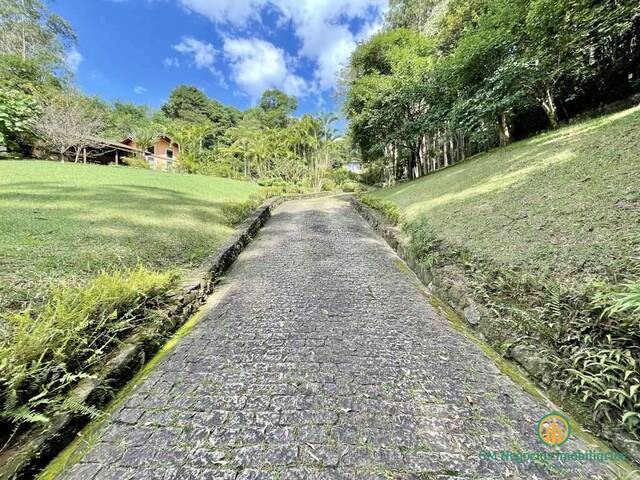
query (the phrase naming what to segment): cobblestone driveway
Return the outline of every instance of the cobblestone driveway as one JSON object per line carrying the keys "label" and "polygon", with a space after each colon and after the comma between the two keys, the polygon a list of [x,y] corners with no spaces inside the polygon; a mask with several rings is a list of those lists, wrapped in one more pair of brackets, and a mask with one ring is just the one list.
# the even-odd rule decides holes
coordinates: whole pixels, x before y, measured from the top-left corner
{"label": "cobblestone driveway", "polygon": [[[62,476],[69,479],[198,479],[291,479],[339,478],[496,479],[599,478],[593,466],[531,462],[520,464],[479,460],[480,450],[549,450],[535,436],[536,421],[549,410],[501,373],[473,342],[455,331],[399,267],[399,259],[347,203],[337,198],[289,202],[280,207],[256,240],[238,259],[202,321],[166,356],[114,414],[82,461]],[[588,447],[573,438],[562,449],[570,452]]]}

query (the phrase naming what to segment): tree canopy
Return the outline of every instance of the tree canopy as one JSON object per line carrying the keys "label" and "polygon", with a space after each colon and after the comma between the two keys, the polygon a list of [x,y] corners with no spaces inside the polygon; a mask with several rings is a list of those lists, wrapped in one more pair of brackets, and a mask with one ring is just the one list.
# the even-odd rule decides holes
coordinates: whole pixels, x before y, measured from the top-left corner
{"label": "tree canopy", "polygon": [[499,144],[505,144],[545,127],[554,128],[574,115],[602,104],[622,99],[640,91],[640,3],[630,0],[391,0],[385,30],[359,46],[351,58],[345,77],[346,96],[344,106],[353,140],[370,162],[383,157],[389,179],[418,176]]}

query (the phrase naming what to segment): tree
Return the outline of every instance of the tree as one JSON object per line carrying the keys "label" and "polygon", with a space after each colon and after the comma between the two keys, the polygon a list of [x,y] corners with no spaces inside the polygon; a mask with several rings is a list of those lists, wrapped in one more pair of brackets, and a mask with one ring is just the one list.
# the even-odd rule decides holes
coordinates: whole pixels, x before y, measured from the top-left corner
{"label": "tree", "polygon": [[143,152],[142,155],[150,149],[154,145],[160,134],[159,128],[154,125],[138,125],[131,130],[130,137],[139,149]]}
{"label": "tree", "polygon": [[386,19],[386,23],[392,28],[406,28],[415,30],[425,34],[431,34],[435,32],[438,24],[446,12],[448,0],[390,0]]}
{"label": "tree", "polygon": [[506,145],[516,138],[535,132],[545,118],[551,128],[556,128],[562,119],[605,102],[624,98],[640,90],[640,4],[634,0],[391,0],[384,31],[359,46],[353,54],[344,78],[345,94],[344,110],[349,121],[349,130],[353,145],[361,151],[364,161],[379,164],[382,157],[390,178],[413,178],[497,145]]}
{"label": "tree", "polygon": [[249,117],[240,121],[237,126],[227,130],[226,135],[230,141],[230,145],[221,148],[221,153],[226,157],[239,155],[242,161],[244,178],[248,178],[251,174],[251,165],[252,159],[255,155],[254,147],[256,143],[256,139],[260,134],[260,125],[257,119]]}
{"label": "tree", "polygon": [[64,49],[74,43],[76,38],[71,26],[64,19],[47,11],[44,2],[37,0],[0,0],[0,53],[4,54],[19,55],[23,61],[30,59],[35,60],[39,63],[53,68],[64,67]]}
{"label": "tree", "polygon": [[193,123],[201,123],[209,120],[209,100],[205,93],[193,86],[180,85],[171,92],[169,99],[160,109],[171,119],[176,120],[180,120]]}
{"label": "tree", "polygon": [[5,146],[9,143],[18,141],[22,137],[32,132],[39,111],[38,106],[33,97],[17,89],[7,89],[0,86],[0,145]]}
{"label": "tree", "polygon": [[18,90],[26,94],[33,95],[45,95],[52,91],[57,91],[61,90],[64,83],[34,59],[29,59],[23,60],[21,56],[13,54],[0,54],[0,85],[6,88]]}
{"label": "tree", "polygon": [[345,104],[345,114],[351,119],[350,130],[352,137],[366,156],[375,156],[375,152],[384,152],[393,164],[394,173],[398,171],[398,147],[408,151],[406,173],[409,178],[415,177],[418,158],[424,133],[423,122],[429,106],[427,86],[431,85],[429,78],[433,69],[433,46],[428,38],[406,29],[397,29],[378,34],[369,42],[360,46],[351,59],[350,88]]}
{"label": "tree", "polygon": [[197,88],[192,86],[180,85],[171,92],[168,102],[161,107],[162,112],[170,119],[183,121],[196,124],[208,123],[208,133],[205,143],[206,147],[211,147],[221,140],[225,131],[237,124],[240,113],[237,109],[225,106],[216,100],[208,98],[206,94]]}
{"label": "tree", "polygon": [[282,91],[275,89],[271,89],[264,92],[261,97],[258,107],[261,112],[264,124],[270,128],[283,128],[287,126],[291,114],[297,109],[298,103],[297,98],[287,95]]}
{"label": "tree", "polygon": [[120,141],[128,137],[132,137],[137,130],[144,129],[149,129],[152,127],[150,118],[151,112],[148,107],[135,105],[131,103],[127,103],[116,100],[113,104],[105,119],[107,124],[106,135],[113,140]]}
{"label": "tree", "polygon": [[180,150],[180,155],[178,162],[187,172],[197,172],[199,167],[204,163],[205,156],[204,153],[204,144],[205,140],[210,133],[210,125],[206,123],[204,124],[196,124],[178,120],[171,123],[167,129],[167,134],[173,143],[177,144]]}
{"label": "tree", "polygon": [[41,106],[42,114],[36,124],[34,129],[40,140],[41,146],[57,153],[63,163],[66,154],[70,151],[74,151],[76,163],[79,159],[81,153],[85,147],[101,145],[100,140],[95,137],[100,134],[104,124],[103,118],[104,112],[98,110],[96,104],[93,100],[79,95],[73,92],[63,92],[49,99]]}

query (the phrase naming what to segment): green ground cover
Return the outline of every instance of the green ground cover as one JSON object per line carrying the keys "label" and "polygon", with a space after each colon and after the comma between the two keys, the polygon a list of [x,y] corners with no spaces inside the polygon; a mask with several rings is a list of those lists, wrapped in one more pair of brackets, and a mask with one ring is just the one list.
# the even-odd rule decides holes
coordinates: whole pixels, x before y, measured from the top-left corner
{"label": "green ground cover", "polygon": [[53,284],[81,285],[101,271],[134,266],[138,263],[157,270],[192,267],[216,249],[232,231],[222,212],[223,205],[246,200],[260,188],[253,183],[196,175],[173,174],[127,168],[66,164],[38,161],[0,161],[0,313],[21,310],[30,303],[42,304],[47,298]]}
{"label": "green ground cover", "polygon": [[452,244],[512,269],[548,274],[565,282],[580,283],[595,277],[613,278],[626,272],[640,258],[640,106],[616,114],[567,127],[472,158],[464,162],[414,181],[379,191],[377,197],[395,202],[409,221],[423,217],[437,235]]}

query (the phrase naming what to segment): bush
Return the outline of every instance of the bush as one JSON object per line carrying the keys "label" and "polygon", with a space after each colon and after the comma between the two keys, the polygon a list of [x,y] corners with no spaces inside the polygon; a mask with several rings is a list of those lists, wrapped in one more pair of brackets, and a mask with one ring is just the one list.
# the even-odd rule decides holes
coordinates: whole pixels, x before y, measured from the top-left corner
{"label": "bush", "polygon": [[276,178],[260,178],[257,182],[259,186],[268,187],[283,187],[287,186],[287,182],[283,180]]}
{"label": "bush", "polygon": [[361,202],[383,214],[386,219],[394,225],[402,224],[403,218],[397,205],[392,202],[379,199],[370,195],[360,195],[358,198]]}
{"label": "bush", "polygon": [[177,276],[174,272],[160,273],[139,266],[133,269],[101,274],[84,286],[55,288],[49,302],[37,312],[28,311],[8,316],[0,341],[0,400],[2,407],[0,414],[0,425],[16,427],[26,423],[46,423],[53,412],[81,408],[81,406],[66,404],[63,399],[67,390],[79,380],[90,375],[93,367],[102,361],[124,336],[141,326],[149,327],[150,337],[161,334],[167,328],[167,318],[160,313],[163,306],[167,304],[170,291],[176,285]]}
{"label": "bush", "polygon": [[367,185],[376,185],[381,184],[385,181],[384,174],[384,166],[382,162],[376,162],[368,165],[360,176],[360,180]]}
{"label": "bush", "polygon": [[359,183],[350,181],[342,184],[341,188],[343,192],[348,193],[361,192],[363,189],[361,185]]}
{"label": "bush", "polygon": [[226,163],[218,162],[211,162],[202,165],[197,171],[197,173],[219,177],[226,178],[237,179],[241,179],[244,177],[239,173],[230,165]]}
{"label": "bush", "polygon": [[139,157],[123,157],[122,160],[123,164],[133,168],[149,169],[150,166],[147,160]]}
{"label": "bush", "polygon": [[640,294],[640,281],[630,281],[614,287],[601,282],[590,286],[588,294],[590,311],[588,315],[578,315],[570,319],[561,342],[560,350],[567,359],[567,386],[594,410],[594,416],[619,423],[638,438],[640,434],[640,413],[637,408],[640,403]]}
{"label": "bush", "polygon": [[322,185],[322,191],[333,191],[337,189],[337,183],[330,179],[325,179]]}
{"label": "bush", "polygon": [[329,170],[327,177],[335,183],[339,185],[350,182],[356,182],[359,180],[359,176],[356,174],[347,170],[347,168],[341,168]]}
{"label": "bush", "polygon": [[250,199],[240,202],[233,202],[224,204],[222,208],[222,214],[224,215],[226,223],[231,226],[237,226],[249,217],[258,206],[260,202],[256,199]]}

